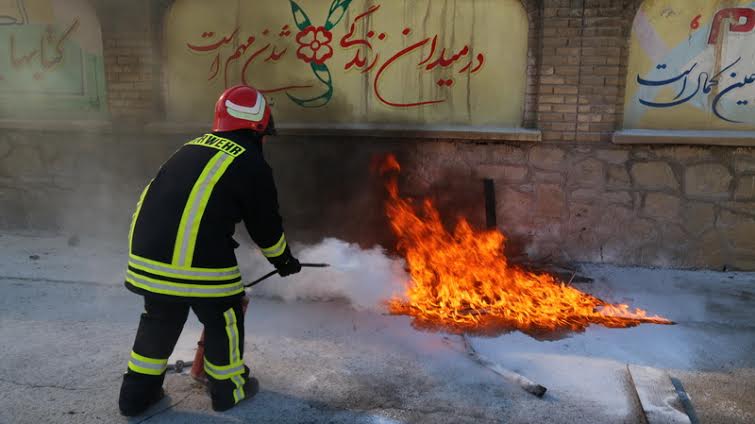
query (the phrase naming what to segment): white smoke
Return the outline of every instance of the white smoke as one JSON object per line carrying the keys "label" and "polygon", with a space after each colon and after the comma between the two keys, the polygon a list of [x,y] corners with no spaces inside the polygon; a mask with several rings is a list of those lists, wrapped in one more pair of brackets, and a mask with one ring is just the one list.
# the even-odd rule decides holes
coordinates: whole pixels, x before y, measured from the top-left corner
{"label": "white smoke", "polygon": [[[358,310],[385,311],[384,302],[394,297],[404,298],[405,283],[410,280],[404,269],[404,260],[388,257],[382,248],[376,247],[365,250],[356,245],[332,238],[326,238],[317,245],[293,247],[293,253],[303,263],[327,263],[332,266],[325,268],[305,268],[298,274],[283,278],[274,276],[256,286],[252,291],[252,296],[272,297],[281,299],[287,302],[300,301],[317,301],[341,299],[348,300],[353,307]],[[274,268],[256,251],[252,255],[253,263],[242,266],[246,280],[257,278]]]}

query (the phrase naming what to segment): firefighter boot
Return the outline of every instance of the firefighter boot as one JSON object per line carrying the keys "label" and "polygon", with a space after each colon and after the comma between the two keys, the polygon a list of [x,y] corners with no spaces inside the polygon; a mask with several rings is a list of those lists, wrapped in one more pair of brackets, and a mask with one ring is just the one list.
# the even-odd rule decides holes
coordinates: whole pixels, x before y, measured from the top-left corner
{"label": "firefighter boot", "polygon": [[242,401],[253,397],[259,392],[259,383],[256,378],[249,376],[243,386],[243,393],[238,400],[229,398],[218,392],[229,390],[227,388],[223,387],[225,382],[212,382],[210,392],[212,400],[212,406],[213,410],[221,412],[230,409]]}
{"label": "firefighter boot", "polygon": [[119,399],[119,408],[122,415],[131,417],[139,415],[143,413],[153,405],[161,400],[165,395],[162,386],[164,375],[158,376],[149,376],[137,375],[130,373],[125,373]]}

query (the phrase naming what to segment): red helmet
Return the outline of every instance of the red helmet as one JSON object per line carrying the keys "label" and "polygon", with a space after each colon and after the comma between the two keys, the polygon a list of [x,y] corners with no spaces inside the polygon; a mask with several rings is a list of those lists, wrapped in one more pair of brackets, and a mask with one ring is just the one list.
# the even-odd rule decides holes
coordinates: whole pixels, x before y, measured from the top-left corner
{"label": "red helmet", "polygon": [[274,128],[272,124],[272,117],[270,108],[265,98],[258,90],[246,85],[238,85],[225,90],[221,95],[216,104],[212,131],[231,131],[241,129],[250,129],[261,134],[274,134]]}

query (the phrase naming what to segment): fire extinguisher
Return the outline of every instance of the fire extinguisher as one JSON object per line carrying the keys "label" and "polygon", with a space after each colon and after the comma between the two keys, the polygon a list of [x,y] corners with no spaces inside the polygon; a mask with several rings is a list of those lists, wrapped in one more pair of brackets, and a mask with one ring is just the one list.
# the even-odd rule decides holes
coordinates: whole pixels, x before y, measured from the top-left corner
{"label": "fire extinguisher", "polygon": [[[200,339],[197,344],[197,348],[190,373],[191,377],[202,384],[207,384],[207,377],[204,371],[204,344],[205,334],[204,336],[204,329],[201,334]],[[245,285],[244,288],[250,288],[269,278],[278,273],[277,270],[269,273]],[[309,263],[302,263],[301,267],[320,268],[330,267],[330,265],[323,263],[319,264]],[[249,298],[246,294],[242,299],[242,310],[245,317],[249,302]]]}

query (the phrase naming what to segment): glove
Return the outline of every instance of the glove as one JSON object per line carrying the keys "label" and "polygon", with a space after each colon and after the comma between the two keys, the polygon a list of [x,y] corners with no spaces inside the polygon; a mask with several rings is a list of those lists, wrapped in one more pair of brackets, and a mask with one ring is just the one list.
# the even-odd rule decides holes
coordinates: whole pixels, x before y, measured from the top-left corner
{"label": "glove", "polygon": [[301,268],[300,262],[294,257],[292,255],[287,261],[275,266],[278,272],[281,277],[285,277],[300,272]]}
{"label": "glove", "polygon": [[285,277],[300,272],[301,268],[300,262],[292,255],[290,251],[287,247],[284,253],[273,261],[271,261],[275,267],[281,277]]}

